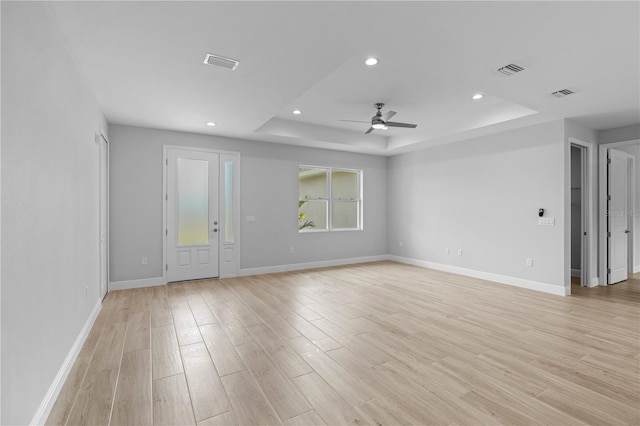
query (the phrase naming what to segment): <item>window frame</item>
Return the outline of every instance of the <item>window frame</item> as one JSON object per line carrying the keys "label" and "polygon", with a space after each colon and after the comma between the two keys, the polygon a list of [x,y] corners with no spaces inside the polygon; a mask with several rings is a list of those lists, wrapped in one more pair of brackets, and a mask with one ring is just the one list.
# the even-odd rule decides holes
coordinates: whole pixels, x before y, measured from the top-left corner
{"label": "window frame", "polygon": [[[363,170],[359,169],[340,167],[322,166],[306,164],[298,164],[298,201],[306,200],[309,201],[324,201],[326,204],[326,228],[321,229],[307,228],[297,230],[301,234],[306,233],[339,232],[364,231],[363,216]],[[313,169],[321,169],[326,171],[326,187],[327,198],[320,198],[300,197],[300,168]],[[355,173],[357,178],[358,198],[354,200],[338,199],[334,200],[333,193],[333,171]],[[334,203],[356,203],[357,207],[357,228],[333,228],[333,207]]]}

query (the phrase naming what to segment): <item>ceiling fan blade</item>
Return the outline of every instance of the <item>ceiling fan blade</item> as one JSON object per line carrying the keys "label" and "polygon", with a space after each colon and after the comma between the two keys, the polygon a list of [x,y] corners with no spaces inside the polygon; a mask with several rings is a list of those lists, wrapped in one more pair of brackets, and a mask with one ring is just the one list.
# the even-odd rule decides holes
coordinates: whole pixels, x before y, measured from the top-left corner
{"label": "ceiling fan blade", "polygon": [[364,133],[367,134],[371,133],[374,129],[375,128],[371,127]]}
{"label": "ceiling fan blade", "polygon": [[370,121],[353,120],[340,120],[338,121],[345,122],[351,122],[366,123],[370,123]]}
{"label": "ceiling fan blade", "polygon": [[387,121],[386,123],[385,121],[385,125],[389,127],[395,127],[412,128],[416,128],[417,126],[417,124],[413,124],[396,122],[391,122]]}
{"label": "ceiling fan blade", "polygon": [[386,121],[390,119],[395,115],[396,115],[396,112],[391,110],[381,116],[381,119],[386,122]]}

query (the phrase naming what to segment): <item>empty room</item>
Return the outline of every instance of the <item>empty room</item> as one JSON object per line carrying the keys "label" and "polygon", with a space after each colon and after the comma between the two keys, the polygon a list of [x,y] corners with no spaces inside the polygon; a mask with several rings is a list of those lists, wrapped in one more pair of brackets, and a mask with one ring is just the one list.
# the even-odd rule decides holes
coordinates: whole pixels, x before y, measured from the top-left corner
{"label": "empty room", "polygon": [[0,260],[0,424],[5,425],[640,425],[640,1],[328,1],[1,1]]}

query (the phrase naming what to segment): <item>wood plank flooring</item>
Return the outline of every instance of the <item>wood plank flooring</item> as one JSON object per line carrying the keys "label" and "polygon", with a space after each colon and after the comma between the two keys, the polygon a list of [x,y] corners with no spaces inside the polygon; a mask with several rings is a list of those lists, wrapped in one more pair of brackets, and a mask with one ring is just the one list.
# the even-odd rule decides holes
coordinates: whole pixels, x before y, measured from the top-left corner
{"label": "wood plank flooring", "polygon": [[339,425],[344,424],[509,425],[640,425],[640,281],[636,275],[622,284],[590,289],[572,286],[573,296],[560,297],[451,274],[390,262],[376,263],[220,280],[205,280],[110,293],[46,423],[54,425],[142,425],[159,424],[190,425]]}

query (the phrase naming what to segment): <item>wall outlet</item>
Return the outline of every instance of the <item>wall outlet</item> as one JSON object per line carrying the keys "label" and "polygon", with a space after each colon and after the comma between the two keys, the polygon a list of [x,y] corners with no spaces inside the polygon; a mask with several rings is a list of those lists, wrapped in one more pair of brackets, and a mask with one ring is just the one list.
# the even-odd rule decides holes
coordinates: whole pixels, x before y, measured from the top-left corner
{"label": "wall outlet", "polygon": [[246,219],[247,223],[255,223],[256,221],[256,220],[255,216],[246,216]]}
{"label": "wall outlet", "polygon": [[86,286],[85,289],[85,299],[88,299],[88,286]]}
{"label": "wall outlet", "polygon": [[532,258],[527,258],[526,261],[526,266],[531,267],[533,266],[533,262]]}
{"label": "wall outlet", "polygon": [[457,254],[459,255],[457,256],[462,256],[462,249],[458,249]]}
{"label": "wall outlet", "polygon": [[404,247],[404,244],[401,240],[399,243],[399,247],[402,248]]}
{"label": "wall outlet", "polygon": [[146,257],[142,257],[141,260],[141,264],[143,265],[147,265],[148,263],[148,258]]}
{"label": "wall outlet", "polygon": [[290,247],[290,254],[294,254],[295,252],[295,247],[291,246],[293,247]]}
{"label": "wall outlet", "polygon": [[445,254],[448,255],[450,254],[450,250],[449,248],[445,248],[444,251]]}

